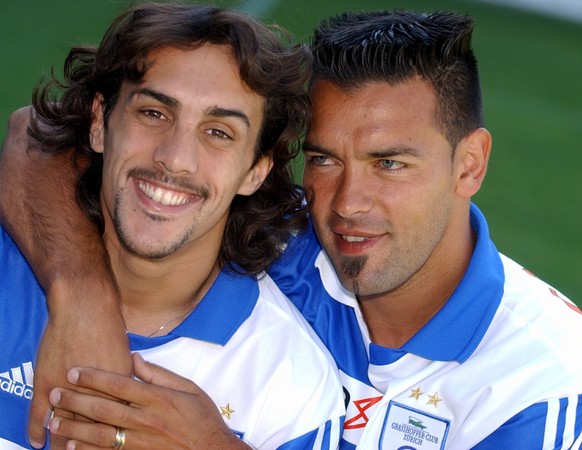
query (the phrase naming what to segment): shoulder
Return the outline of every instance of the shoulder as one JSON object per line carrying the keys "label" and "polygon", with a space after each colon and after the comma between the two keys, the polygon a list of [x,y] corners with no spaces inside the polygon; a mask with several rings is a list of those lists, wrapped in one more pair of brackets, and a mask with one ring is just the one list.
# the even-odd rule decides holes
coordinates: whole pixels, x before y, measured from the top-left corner
{"label": "shoulder", "polygon": [[501,255],[505,276],[504,291],[501,308],[514,318],[523,322],[550,341],[559,342],[568,337],[582,337],[582,312],[573,302],[555,288],[548,284],[508,257]]}
{"label": "shoulder", "polygon": [[582,393],[582,354],[577,347],[582,340],[582,313],[572,302],[553,287],[533,275],[508,257],[501,255],[505,276],[504,290],[501,302],[482,344],[482,349],[498,348],[498,357],[506,361],[505,372],[509,373],[513,369],[522,374],[517,378],[530,379],[527,383],[530,394],[538,389],[539,399],[563,396]]}
{"label": "shoulder", "polygon": [[[243,325],[247,329],[238,337],[244,339],[244,345],[253,350],[258,366],[253,377],[261,378],[261,373],[267,374],[270,393],[264,409],[275,411],[285,403],[287,409],[301,411],[307,408],[317,412],[321,419],[344,416],[343,392],[337,367],[328,350],[298,310],[281,291],[267,274],[258,278],[259,296],[253,312]],[[294,419],[299,428],[305,427],[316,416],[309,418],[302,413]]]}
{"label": "shoulder", "polygon": [[[303,315],[281,290],[269,275],[265,274],[258,279],[259,293],[257,305],[253,314],[253,320],[269,323],[269,340],[281,339],[285,342],[284,346],[298,349],[313,349],[318,357],[322,356],[328,361],[335,365],[328,353],[326,348],[307,321]],[[290,336],[295,336],[291,340]]]}

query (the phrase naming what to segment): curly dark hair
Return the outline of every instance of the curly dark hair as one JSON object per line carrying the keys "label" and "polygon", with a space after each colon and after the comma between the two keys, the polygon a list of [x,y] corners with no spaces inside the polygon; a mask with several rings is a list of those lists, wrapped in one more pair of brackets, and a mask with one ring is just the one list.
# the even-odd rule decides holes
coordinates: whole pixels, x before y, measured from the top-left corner
{"label": "curly dark hair", "polygon": [[396,10],[353,13],[345,13],[321,22],[316,29],[312,44],[314,63],[314,82],[321,80],[329,81],[346,90],[356,89],[363,84],[372,81],[380,81],[396,84],[405,82],[419,76],[433,86],[437,100],[436,120],[454,149],[459,141],[470,132],[483,125],[482,97],[476,58],[471,48],[473,21],[471,17],[450,12],[437,12],[430,14]]}
{"label": "curly dark hair", "polygon": [[299,143],[310,117],[310,105],[307,86],[311,73],[311,59],[309,49],[304,45],[293,43],[289,33],[277,27],[264,25],[244,14],[206,5],[158,4],[152,3],[135,6],[122,13],[112,24],[98,47],[73,47],[64,63],[64,81],[60,82],[54,76],[46,83],[40,83],[35,90],[33,104],[37,116],[28,131],[44,151],[59,152],[74,149],[74,160],[78,169],[77,200],[81,208],[103,231],[104,223],[99,201],[103,162],[102,155],[91,150],[89,137],[92,118],[91,104],[97,92],[103,96],[105,122],[115,106],[123,81],[140,82],[148,70],[148,54],[161,47],[196,48],[206,43],[228,45],[232,48],[243,82],[265,100],[264,119],[255,152],[255,162],[265,155],[270,155],[274,162],[272,170],[261,187],[252,196],[236,196],[232,204],[219,257],[220,263],[240,272],[256,274],[266,269],[279,254],[288,238],[306,225],[306,208],[301,187],[294,183],[289,163],[299,152]]}

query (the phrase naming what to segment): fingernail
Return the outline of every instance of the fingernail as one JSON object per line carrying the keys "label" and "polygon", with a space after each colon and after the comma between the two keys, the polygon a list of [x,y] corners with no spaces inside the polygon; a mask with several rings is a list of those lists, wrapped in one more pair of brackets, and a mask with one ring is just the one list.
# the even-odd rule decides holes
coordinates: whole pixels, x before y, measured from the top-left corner
{"label": "fingernail", "polygon": [[71,368],[67,373],[67,379],[70,383],[75,384],[78,382],[80,373],[79,374],[79,370],[76,368]]}
{"label": "fingernail", "polygon": [[[49,402],[54,406],[58,406],[58,404],[61,398],[61,393],[60,389],[56,388],[54,388],[49,394]],[[50,416],[47,421],[48,422],[52,416]]]}
{"label": "fingernail", "polygon": [[49,427],[48,427],[51,432],[57,432],[60,426],[60,418],[58,417],[54,417],[49,423]]}
{"label": "fingernail", "polygon": [[29,442],[31,446],[32,447],[36,449],[42,449],[44,445],[44,444],[34,441],[33,439],[29,437]]}

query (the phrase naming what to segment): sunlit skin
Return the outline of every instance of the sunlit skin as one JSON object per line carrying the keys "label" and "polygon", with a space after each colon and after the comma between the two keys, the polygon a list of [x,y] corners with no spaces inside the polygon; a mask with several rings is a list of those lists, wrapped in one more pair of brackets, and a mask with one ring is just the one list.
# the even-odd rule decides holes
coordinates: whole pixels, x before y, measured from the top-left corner
{"label": "sunlit skin", "polygon": [[148,334],[167,320],[192,308],[212,283],[220,269],[216,262],[230,205],[236,194],[250,195],[258,188],[270,170],[271,160],[265,157],[253,166],[255,149],[263,118],[264,99],[245,86],[240,79],[236,62],[227,47],[207,44],[197,49],[181,50],[165,47],[148,56],[152,64],[141,84],[123,83],[119,98],[104,127],[100,95],[96,97],[93,107],[96,118],[90,131],[93,150],[104,153],[104,165],[101,203],[105,220],[104,238],[123,301],[122,307],[129,330]]}
{"label": "sunlit skin", "polygon": [[399,348],[440,309],[460,280],[469,262],[474,242],[469,220],[470,197],[478,190],[485,174],[490,145],[490,135],[484,128],[473,131],[453,149],[435,120],[436,99],[431,86],[425,81],[416,79],[395,86],[382,82],[370,82],[353,91],[342,90],[328,82],[318,82],[313,89],[314,119],[304,144],[306,160],[304,179],[315,229],[334,266],[343,285],[356,294],[374,343]]}

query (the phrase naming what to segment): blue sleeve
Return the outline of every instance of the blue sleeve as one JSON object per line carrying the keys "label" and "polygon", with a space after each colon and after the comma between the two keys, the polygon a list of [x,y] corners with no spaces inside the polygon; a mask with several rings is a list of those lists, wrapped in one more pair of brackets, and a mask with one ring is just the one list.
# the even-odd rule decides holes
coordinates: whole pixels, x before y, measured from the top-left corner
{"label": "blue sleeve", "polygon": [[508,448],[515,450],[534,450],[538,449],[571,450],[580,450],[582,441],[582,395],[567,397],[534,404],[517,414],[472,449],[479,450],[496,450]]}

